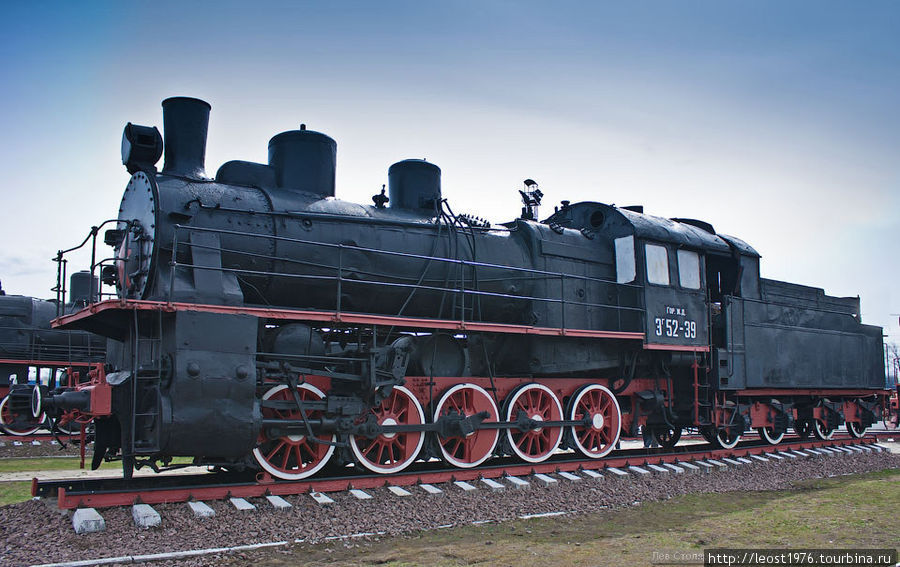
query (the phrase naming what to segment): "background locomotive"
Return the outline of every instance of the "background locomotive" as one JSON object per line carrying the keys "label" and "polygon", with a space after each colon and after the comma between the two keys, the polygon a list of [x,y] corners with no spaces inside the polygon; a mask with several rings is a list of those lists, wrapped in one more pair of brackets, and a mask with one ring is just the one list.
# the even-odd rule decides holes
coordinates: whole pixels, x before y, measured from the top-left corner
{"label": "background locomotive", "polygon": [[[132,175],[122,199],[116,228],[104,234],[115,258],[90,267],[119,295],[57,320],[61,328],[86,330],[111,338],[106,370],[93,377],[91,391],[43,392],[43,406],[54,413],[74,406],[97,417],[97,465],[100,457],[123,458],[124,472],[181,455],[231,469],[256,467],[282,479],[305,478],[331,463],[353,462],[378,473],[399,472],[418,458],[438,457],[457,467],[475,467],[497,453],[537,463],[566,446],[594,459],[608,454],[623,431],[633,435],[640,424],[649,427],[664,445],[674,445],[684,427],[697,427],[712,442],[732,447],[750,427],[777,444],[791,427],[800,436],[828,437],[844,422],[852,435],[863,435],[884,400],[882,329],[861,324],[859,299],[829,297],[820,289],[759,278],[759,255],[743,241],[717,232],[705,221],[647,216],[641,208],[566,202],[544,221],[536,219],[541,192],[527,181],[521,218],[496,227],[469,215],[456,215],[441,195],[440,168],[423,160],[405,160],[390,166],[388,187],[367,207],[334,197],[336,145],[330,137],[304,128],[275,135],[269,142],[269,164],[229,161],[210,180],[203,171],[209,104],[180,96],[163,102],[165,141],[156,128],[127,124],[123,137],[123,162]],[[163,171],[154,166],[165,150]]]}
{"label": "background locomotive", "polygon": [[[102,363],[105,359],[106,340],[101,337],[82,331],[68,331],[51,328],[51,321],[62,312],[69,313],[76,311],[95,300],[99,282],[87,271],[72,274],[69,294],[70,302],[61,309],[58,303],[25,296],[0,294],[0,429],[10,435],[29,435],[45,424],[44,416],[40,412],[32,413],[29,398],[22,411],[14,410],[7,397],[11,384],[41,383],[49,388],[67,385],[70,376],[86,375],[91,363]],[[75,427],[73,413],[59,415],[55,425],[66,434]]]}

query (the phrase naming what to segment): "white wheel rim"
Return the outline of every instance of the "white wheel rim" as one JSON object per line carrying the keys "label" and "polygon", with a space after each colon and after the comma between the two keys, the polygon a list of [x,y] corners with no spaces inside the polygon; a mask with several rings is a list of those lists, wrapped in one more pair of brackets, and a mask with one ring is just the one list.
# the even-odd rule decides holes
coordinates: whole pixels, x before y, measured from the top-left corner
{"label": "white wheel rim", "polygon": [[[570,421],[576,419],[575,414],[579,404],[586,393],[593,391],[601,391],[612,400],[615,410],[615,422],[609,424],[609,428],[615,432],[614,436],[606,447],[598,452],[594,452],[583,445],[579,438],[574,426],[571,428],[572,438],[579,451],[584,455],[590,458],[600,458],[611,452],[614,448],[619,439],[621,431],[621,410],[615,395],[607,388],[601,385],[590,385],[581,389],[572,403],[569,417]],[[605,424],[603,415],[598,413],[593,416],[592,421],[593,426],[597,429],[602,429]],[[599,425],[597,422],[599,417]]]}
{"label": "white wheel rim", "polygon": [[7,423],[3,418],[3,410],[8,402],[8,397],[4,397],[2,401],[0,401],[0,425],[7,434],[14,436],[26,436],[31,435],[38,431],[47,417],[43,414],[40,415],[38,425],[30,429],[22,430],[11,429],[12,424]]}
{"label": "white wheel rim", "polygon": [[739,435],[735,436],[731,442],[726,442],[728,434],[727,430],[722,430],[717,435],[717,439],[721,447],[725,449],[729,449],[733,448],[737,445],[740,440],[741,436]]}
{"label": "white wheel rim", "polygon": [[[454,386],[448,390],[440,399],[436,407],[434,418],[435,422],[439,419],[444,408],[444,405],[450,397],[461,389],[468,388],[476,391],[484,396],[490,404],[492,416],[485,421],[496,421],[499,416],[499,411],[493,399],[487,391],[477,385],[468,383]],[[461,468],[471,468],[477,466],[482,463],[490,457],[493,451],[490,451],[482,457],[470,463],[456,458],[445,449],[439,438],[439,447],[444,459],[454,466]],[[493,442],[492,444],[495,448],[500,432],[497,428],[492,430],[478,430],[471,435],[493,431]]]}
{"label": "white wheel rim", "polygon": [[817,418],[814,423],[814,427],[815,433],[817,437],[823,440],[830,440],[834,434],[834,430],[829,431],[826,435],[825,428]]}
{"label": "white wheel rim", "polygon": [[[558,447],[562,437],[563,431],[563,427],[558,427],[558,432],[550,444],[552,448],[544,454],[534,457],[527,454],[519,449],[513,436],[513,431],[519,432],[517,428],[508,429],[506,434],[510,447],[514,454],[526,462],[535,463],[541,462],[547,459]],[[509,401],[506,416],[507,421],[513,421],[512,414],[516,403],[525,392],[535,389],[539,389],[549,395],[553,402],[553,404],[560,416],[564,415],[561,404],[555,394],[548,388],[540,384],[532,383],[519,388],[512,396]]]}
{"label": "white wheel rim", "polygon": [[[364,467],[373,472],[381,474],[389,474],[401,471],[414,462],[420,452],[425,439],[425,434],[421,431],[416,447],[411,456],[393,466],[377,465],[370,462],[365,456],[357,441],[356,436],[350,436],[350,442],[351,448],[358,462]],[[394,386],[391,392],[400,392],[413,402],[413,407],[419,419],[419,423],[425,424],[425,416],[421,405],[412,392],[402,386]],[[393,436],[381,435],[389,440],[397,435],[396,434],[390,434]],[[362,437],[363,441],[369,438]],[[389,418],[385,423],[391,419]]]}
{"label": "white wheel rim", "polygon": [[847,422],[847,428],[848,432],[851,436],[855,438],[859,438],[863,437],[867,428],[861,426],[861,424],[857,425],[858,422]]}
{"label": "white wheel rim", "polygon": [[776,436],[772,436],[769,432],[770,428],[766,427],[760,427],[759,432],[761,437],[770,444],[774,445],[781,442],[786,432],[782,432]]}
{"label": "white wheel rim", "polygon": [[[288,473],[271,465],[265,457],[259,447],[253,449],[253,454],[256,462],[266,471],[278,478],[289,480],[297,480],[309,477],[317,472],[327,464],[331,457],[335,449],[335,445],[330,445],[324,457],[315,465],[302,471],[295,473]],[[297,389],[304,389],[316,395],[321,399],[325,399],[325,395],[321,390],[309,384],[299,384]],[[274,395],[284,390],[288,389],[288,385],[280,385],[270,389],[264,395],[262,400],[268,400]],[[293,435],[285,437],[296,442],[306,437]],[[336,443],[337,439],[336,435],[332,435],[331,441]]]}

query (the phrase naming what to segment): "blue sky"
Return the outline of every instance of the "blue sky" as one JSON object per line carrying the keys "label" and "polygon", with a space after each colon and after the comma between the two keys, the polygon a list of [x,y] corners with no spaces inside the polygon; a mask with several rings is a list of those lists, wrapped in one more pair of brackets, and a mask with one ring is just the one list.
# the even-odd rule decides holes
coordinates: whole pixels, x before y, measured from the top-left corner
{"label": "blue sky", "polygon": [[538,180],[550,206],[563,199],[645,205],[648,214],[704,218],[721,230],[747,240],[763,254],[763,276],[823,287],[830,295],[862,295],[864,321],[882,325],[900,342],[900,268],[896,259],[900,228],[900,115],[900,4],[829,2],[472,2],[306,2],[241,4],[224,2],[4,3],[0,23],[0,132],[0,162],[5,176],[0,251],[0,278],[8,292],[47,296],[55,271],[48,259],[56,249],[75,243],[92,223],[114,216],[127,176],[119,161],[120,131],[127,121],[161,126],[160,100],[173,95],[199,96],[213,105],[206,168],[211,175],[227,159],[265,161],[268,138],[303,122],[338,141],[338,197],[365,203],[385,181],[389,164],[408,157],[425,157],[442,167],[444,192],[454,208],[503,222],[518,214],[518,188],[526,177]]}

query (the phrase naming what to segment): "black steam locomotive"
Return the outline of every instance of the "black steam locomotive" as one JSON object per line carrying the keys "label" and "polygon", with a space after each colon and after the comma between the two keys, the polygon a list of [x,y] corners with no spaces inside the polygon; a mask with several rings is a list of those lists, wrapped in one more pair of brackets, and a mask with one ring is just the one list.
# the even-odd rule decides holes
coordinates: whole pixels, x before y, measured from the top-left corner
{"label": "black steam locomotive", "polygon": [[[0,430],[9,435],[30,435],[46,424],[45,416],[39,411],[31,412],[30,398],[25,399],[24,407],[14,410],[15,402],[6,399],[12,384],[41,384],[51,389],[67,385],[78,376],[86,376],[92,363],[104,363],[106,342],[104,338],[82,331],[68,331],[51,328],[51,321],[61,313],[72,313],[95,301],[99,281],[86,271],[71,274],[70,302],[62,307],[56,301],[47,301],[27,296],[7,295],[0,290]],[[66,412],[56,418],[55,427],[64,433],[71,433],[76,425],[74,413]]]}
{"label": "black steam locomotive", "polygon": [[[535,182],[525,182],[521,217],[496,227],[469,214],[456,214],[441,194],[440,168],[424,160],[403,160],[389,167],[387,184],[368,207],[334,198],[336,144],[330,137],[304,128],[279,134],[269,141],[269,164],[229,161],[208,179],[203,166],[210,105],[195,98],[171,98],[163,102],[165,141],[156,128],[127,124],[123,137],[123,163],[131,174],[115,226],[103,234],[113,256],[90,267],[118,295],[56,320],[60,328],[90,331],[111,338],[106,366],[91,390],[42,391],[43,407],[52,413],[75,407],[96,416],[98,459],[122,458],[127,477],[135,466],[166,464],[174,456],[193,456],[196,462],[232,469],[256,468],[283,480],[305,478],[331,463],[352,463],[382,474],[401,471],[416,460],[437,457],[456,467],[475,467],[496,454],[536,463],[567,447],[593,459],[605,456],[620,438],[646,426],[667,447],[675,444],[684,428],[697,428],[712,442],[732,447],[744,432],[755,428],[769,443],[778,443],[791,428],[799,436],[829,437],[842,424],[857,437],[872,423],[884,397],[882,329],[861,324],[859,299],[829,297],[819,289],[759,278],[759,255],[749,245],[698,220],[649,216],[641,208],[564,201],[545,221],[537,219],[541,193]],[[165,151],[161,172],[154,166]]]}

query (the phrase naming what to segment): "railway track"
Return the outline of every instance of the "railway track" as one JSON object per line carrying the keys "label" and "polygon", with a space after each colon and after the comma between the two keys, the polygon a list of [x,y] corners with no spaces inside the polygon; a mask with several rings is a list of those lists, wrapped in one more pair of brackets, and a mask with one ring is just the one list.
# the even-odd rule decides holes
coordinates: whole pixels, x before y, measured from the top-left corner
{"label": "railway track", "polygon": [[829,449],[852,451],[870,451],[878,439],[872,435],[858,440],[848,436],[826,440],[789,440],[774,446],[758,441],[746,441],[731,449],[722,449],[707,445],[687,445],[667,451],[660,449],[642,449],[620,450],[601,460],[580,459],[571,454],[560,454],[540,464],[524,463],[510,459],[498,461],[495,465],[473,469],[447,468],[444,463],[433,461],[422,463],[416,468],[391,476],[357,473],[295,481],[275,480],[268,476],[242,473],[228,473],[143,477],[130,479],[87,479],[43,481],[37,478],[32,480],[32,496],[56,499],[59,509],[126,506],[138,503],[149,504],[173,503],[199,500],[203,501],[345,491],[349,489],[373,489],[388,485],[400,487],[417,485],[553,473],[573,473],[578,471],[615,472],[634,467],[655,467],[700,461],[746,458],[798,451]]}

